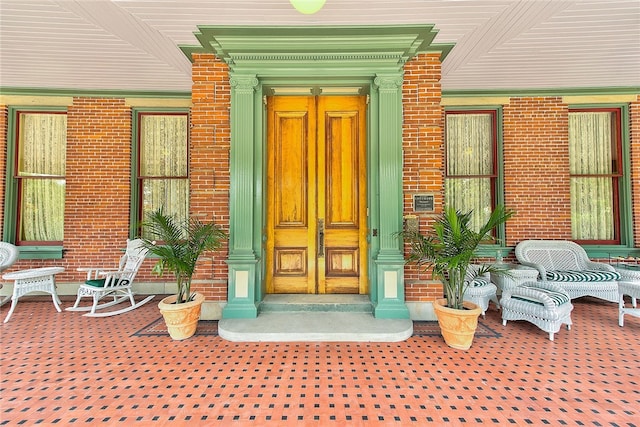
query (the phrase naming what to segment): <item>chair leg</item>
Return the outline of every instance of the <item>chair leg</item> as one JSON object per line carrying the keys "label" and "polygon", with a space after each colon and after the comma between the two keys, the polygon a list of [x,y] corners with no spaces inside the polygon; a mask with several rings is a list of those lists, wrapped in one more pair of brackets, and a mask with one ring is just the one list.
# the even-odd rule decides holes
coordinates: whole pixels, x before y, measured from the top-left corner
{"label": "chair leg", "polygon": [[551,332],[550,331],[549,336],[550,341],[554,341],[554,334],[555,333]]}
{"label": "chair leg", "polygon": [[57,296],[55,292],[53,293],[52,294],[52,299],[55,307],[58,312],[60,312],[62,311],[60,305],[61,302]]}
{"label": "chair leg", "polygon": [[79,293],[77,296],[77,298],[72,308],[77,308],[79,305],[82,297]]}
{"label": "chair leg", "polygon": [[18,301],[18,300],[17,296],[16,298],[12,298],[12,301],[10,309],[8,313],[3,322],[4,323],[8,322],[13,313]]}
{"label": "chair leg", "polygon": [[98,295],[99,294],[94,294],[93,297],[93,303],[90,312],[92,314],[94,314],[98,305],[100,298]]}

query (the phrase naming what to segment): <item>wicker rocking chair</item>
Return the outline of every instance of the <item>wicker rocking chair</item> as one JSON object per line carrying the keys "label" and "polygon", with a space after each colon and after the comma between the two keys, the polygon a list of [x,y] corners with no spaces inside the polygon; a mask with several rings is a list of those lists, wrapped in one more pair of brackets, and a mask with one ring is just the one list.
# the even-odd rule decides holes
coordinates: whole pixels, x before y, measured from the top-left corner
{"label": "wicker rocking chair", "polygon": [[[135,309],[153,299],[155,295],[151,295],[138,302],[135,301],[132,286],[135,277],[147,254],[147,250],[141,245],[141,239],[127,240],[127,248],[125,254],[121,257],[118,269],[110,269],[90,267],[82,267],[77,270],[87,272],[87,280],[79,288],[76,301],[73,306],[66,309],[68,311],[90,311],[84,316],[93,317],[105,317],[124,313]],[[112,311],[98,311],[106,308],[118,305],[126,300],[130,301],[130,306]],[[79,306],[82,297],[90,297],[93,301],[92,306]],[[113,300],[106,302],[100,302],[109,297]]]}

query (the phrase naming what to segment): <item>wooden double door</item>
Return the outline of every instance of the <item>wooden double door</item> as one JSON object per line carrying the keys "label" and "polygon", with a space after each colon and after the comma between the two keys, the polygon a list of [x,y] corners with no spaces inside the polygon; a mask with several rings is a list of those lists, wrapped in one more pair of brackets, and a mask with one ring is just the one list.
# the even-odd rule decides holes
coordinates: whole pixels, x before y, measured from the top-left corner
{"label": "wooden double door", "polygon": [[362,96],[275,96],[267,98],[268,121],[267,158],[266,283],[267,293],[304,293],[308,294],[343,293],[367,293],[366,124],[366,98]]}

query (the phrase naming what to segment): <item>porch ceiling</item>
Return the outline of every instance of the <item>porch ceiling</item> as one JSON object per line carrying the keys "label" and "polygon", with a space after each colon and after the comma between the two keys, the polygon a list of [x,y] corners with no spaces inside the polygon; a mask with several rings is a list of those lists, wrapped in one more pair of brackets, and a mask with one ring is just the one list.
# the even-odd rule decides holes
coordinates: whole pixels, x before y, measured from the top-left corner
{"label": "porch ceiling", "polygon": [[200,26],[256,26],[390,25],[403,24],[433,26],[438,32],[432,43],[456,45],[443,62],[442,90],[508,89],[640,87],[640,2],[633,0],[445,0],[329,0],[321,11],[314,15],[301,15],[286,0],[0,0],[0,85],[5,91],[9,88],[157,91],[191,91],[191,64],[178,46],[200,44],[195,34]]}

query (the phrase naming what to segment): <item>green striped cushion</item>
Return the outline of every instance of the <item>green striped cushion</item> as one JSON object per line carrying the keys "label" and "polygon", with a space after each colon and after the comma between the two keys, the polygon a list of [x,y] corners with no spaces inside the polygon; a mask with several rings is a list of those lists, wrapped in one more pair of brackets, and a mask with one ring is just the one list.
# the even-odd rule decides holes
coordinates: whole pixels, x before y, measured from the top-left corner
{"label": "green striped cushion", "polygon": [[476,277],[470,285],[472,287],[481,287],[486,286],[491,282],[485,278],[481,277]]}
{"label": "green striped cushion", "polygon": [[[535,290],[535,291],[546,294],[547,296],[551,298],[556,306],[559,306],[569,302],[570,300],[569,296],[565,293],[549,290],[533,286],[519,286],[522,288]],[[512,298],[531,302],[542,305],[545,304],[534,296],[513,295]]]}
{"label": "green striped cushion", "polygon": [[620,276],[617,272],[589,270],[580,271],[566,270],[547,271],[547,280],[552,281],[575,282],[591,282],[614,281],[619,280]]}
{"label": "green striped cushion", "polygon": [[[91,286],[98,287],[104,287],[105,285],[106,279],[92,279],[94,280],[89,280],[85,281],[86,284]],[[110,286],[117,286],[119,285],[123,286],[128,285],[129,281],[125,279],[114,279],[117,281]]]}

